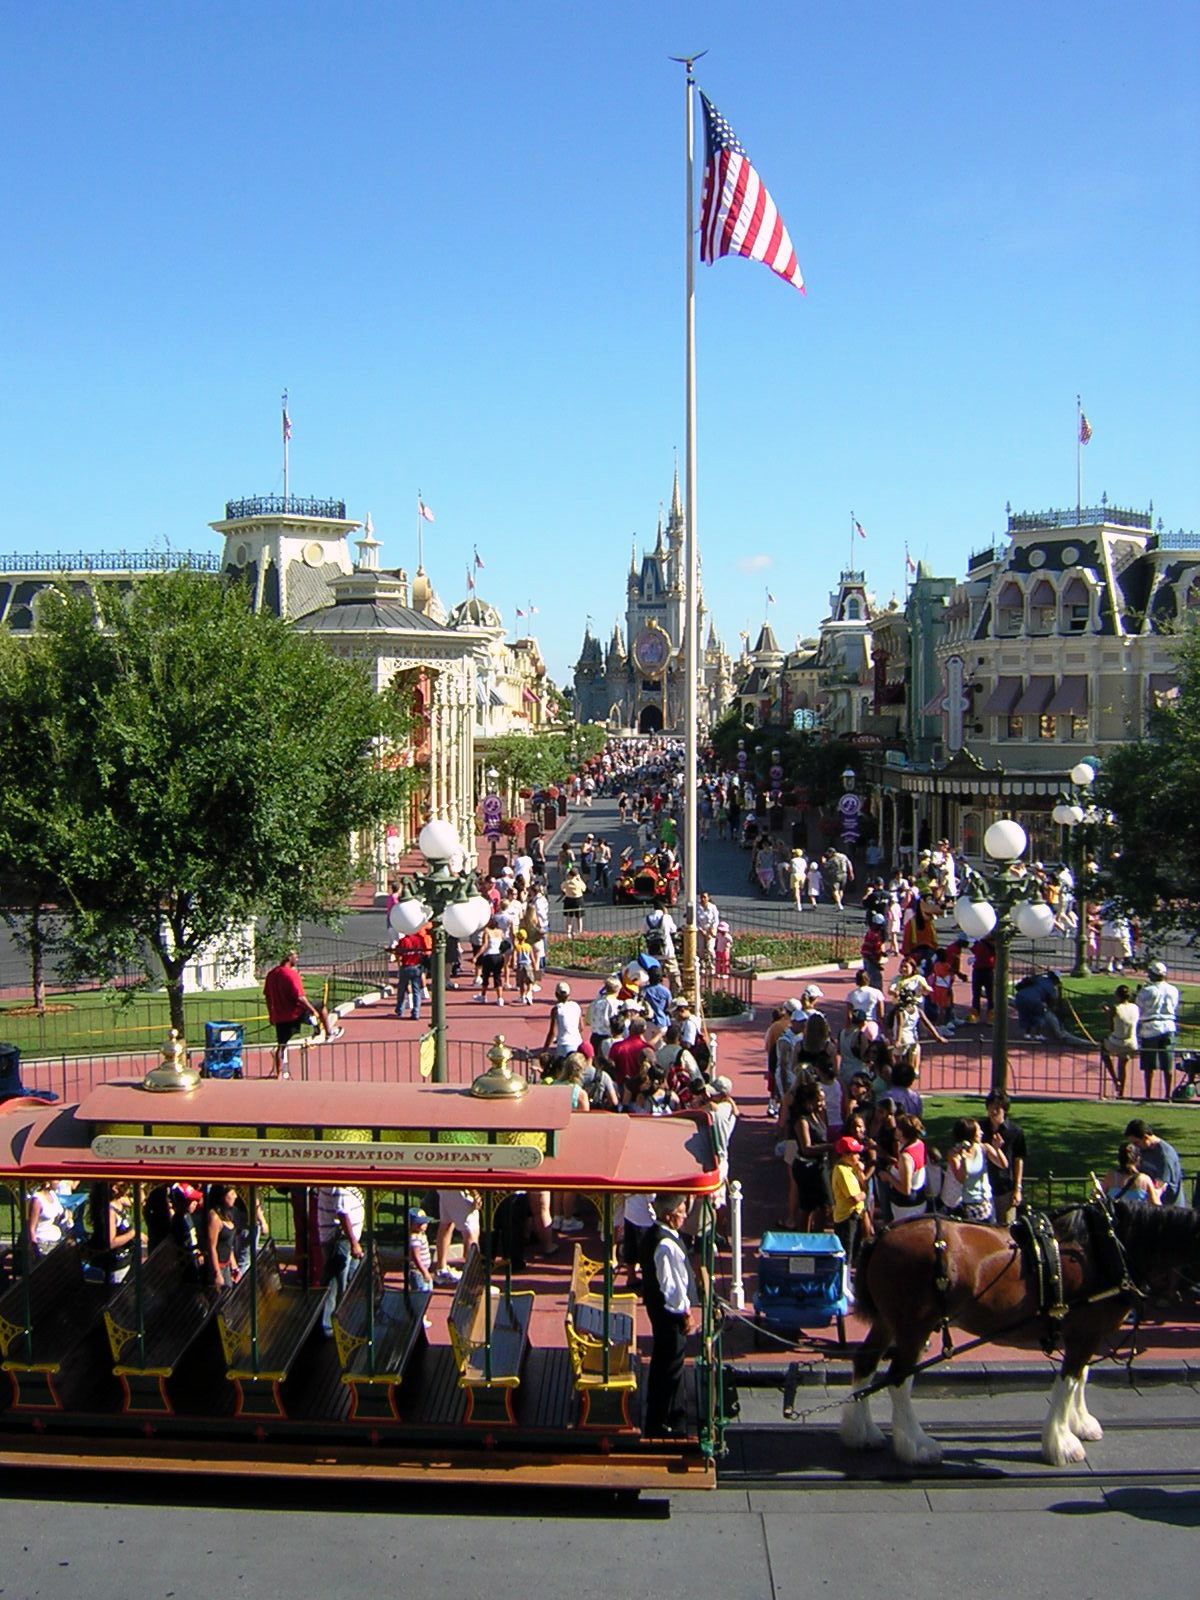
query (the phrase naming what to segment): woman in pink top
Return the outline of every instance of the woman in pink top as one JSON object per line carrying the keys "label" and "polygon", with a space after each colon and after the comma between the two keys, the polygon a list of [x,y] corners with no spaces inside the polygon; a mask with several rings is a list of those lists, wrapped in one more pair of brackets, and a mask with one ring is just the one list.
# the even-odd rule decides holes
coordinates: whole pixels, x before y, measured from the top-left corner
{"label": "woman in pink top", "polygon": [[926,1151],[923,1125],[919,1117],[905,1113],[897,1118],[896,1128],[899,1139],[899,1149],[895,1162],[879,1173],[891,1191],[892,1220],[899,1222],[925,1214],[927,1207],[926,1182]]}

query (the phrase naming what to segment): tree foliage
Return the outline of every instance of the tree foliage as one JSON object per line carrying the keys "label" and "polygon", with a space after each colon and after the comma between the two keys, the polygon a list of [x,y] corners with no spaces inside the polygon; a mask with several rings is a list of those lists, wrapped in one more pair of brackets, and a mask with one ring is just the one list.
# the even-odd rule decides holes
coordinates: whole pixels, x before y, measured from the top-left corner
{"label": "tree foliage", "polygon": [[[182,971],[204,946],[236,925],[259,919],[286,929],[339,907],[355,878],[349,836],[401,813],[410,776],[378,759],[384,744],[405,740],[408,714],[393,696],[376,696],[365,674],[275,618],[252,613],[242,588],[186,571],[147,578],[126,592],[103,586],[92,595],[59,587],[41,597],[37,630],[28,641],[0,643],[0,747],[19,736],[24,759],[8,762],[9,779],[0,798],[0,849],[10,851],[15,875],[45,874],[65,917],[67,947],[94,971],[141,965],[166,982],[175,1025],[182,1027]],[[12,697],[32,682],[39,686],[38,698],[21,712]],[[44,807],[45,827],[30,825]],[[7,721],[21,714],[17,735]]]}
{"label": "tree foliage", "polygon": [[552,732],[515,732],[497,736],[488,746],[487,759],[510,785],[518,789],[536,789],[563,784],[586,761],[603,751],[606,736],[603,729],[591,724],[583,724]]}
{"label": "tree foliage", "polygon": [[861,770],[862,751],[846,741],[828,738],[825,734],[785,726],[747,727],[734,710],[713,727],[710,738],[715,752],[724,766],[734,767],[739,743],[743,741],[748,758],[747,770],[754,781],[760,784],[766,782],[773,750],[779,749],[784,789],[801,791],[806,805],[815,807],[833,803],[843,791],[841,775],[846,766]]}
{"label": "tree foliage", "polygon": [[1114,815],[1115,827],[1096,829],[1095,841],[1101,872],[1101,887],[1142,920],[1152,933],[1200,933],[1200,631],[1190,630],[1175,641],[1179,671],[1179,695],[1152,713],[1149,736],[1121,746],[1107,757],[1096,786],[1096,804]]}

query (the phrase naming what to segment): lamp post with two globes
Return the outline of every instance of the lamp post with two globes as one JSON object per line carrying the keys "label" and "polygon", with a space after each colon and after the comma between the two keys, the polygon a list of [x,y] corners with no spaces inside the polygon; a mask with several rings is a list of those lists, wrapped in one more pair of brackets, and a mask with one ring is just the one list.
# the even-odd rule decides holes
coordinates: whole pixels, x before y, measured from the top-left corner
{"label": "lamp post with two globes", "polygon": [[447,1082],[446,1024],[445,1013],[447,934],[456,939],[468,938],[490,921],[491,905],[475,891],[475,866],[466,860],[464,849],[452,824],[436,817],[425,824],[418,838],[418,847],[428,863],[429,871],[402,879],[402,897],[389,913],[389,925],[398,938],[418,930],[427,922],[432,923],[433,951],[431,979],[432,997],[433,1082]]}
{"label": "lamp post with two globes", "polygon": [[1087,915],[1083,826],[1094,818],[1094,810],[1080,803],[1095,780],[1097,770],[1091,762],[1081,761],[1070,771],[1071,795],[1060,800],[1052,810],[1052,820],[1069,831],[1073,846],[1071,867],[1074,875],[1076,920],[1075,937],[1075,961],[1072,976],[1088,976],[1091,972],[1086,960],[1087,943]]}
{"label": "lamp post with two globes", "polygon": [[964,891],[955,904],[955,920],[964,933],[974,941],[994,935],[996,955],[994,981],[991,1087],[1003,1092],[1007,1091],[1009,946],[1017,933],[1034,940],[1047,937],[1054,926],[1054,911],[1042,900],[1029,898],[1030,881],[1019,863],[1028,843],[1025,831],[1014,819],[999,819],[985,831],[984,850],[997,867],[988,877],[969,869]]}

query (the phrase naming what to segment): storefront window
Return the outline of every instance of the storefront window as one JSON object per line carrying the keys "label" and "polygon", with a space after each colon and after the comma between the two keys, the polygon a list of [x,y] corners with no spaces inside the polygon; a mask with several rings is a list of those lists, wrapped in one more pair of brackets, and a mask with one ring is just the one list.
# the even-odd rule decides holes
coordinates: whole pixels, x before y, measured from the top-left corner
{"label": "storefront window", "polygon": [[1006,737],[1011,740],[1022,740],[1024,736],[1024,716],[1011,714],[1005,719]]}
{"label": "storefront window", "polygon": [[1057,718],[1053,715],[1042,714],[1039,718],[1039,738],[1045,740],[1054,740],[1057,736]]}

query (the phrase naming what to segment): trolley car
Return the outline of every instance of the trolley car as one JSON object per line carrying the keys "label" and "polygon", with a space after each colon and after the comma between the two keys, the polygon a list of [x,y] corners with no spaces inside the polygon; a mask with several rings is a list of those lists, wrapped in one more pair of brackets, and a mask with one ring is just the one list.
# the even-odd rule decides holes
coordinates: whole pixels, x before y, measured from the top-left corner
{"label": "trolley car", "polygon": [[[431,1085],[206,1079],[171,1095],[130,1080],[99,1085],[77,1106],[13,1104],[0,1110],[0,1183],[12,1191],[14,1281],[0,1289],[0,1360],[10,1393],[0,1397],[0,1462],[17,1468],[43,1465],[402,1480],[605,1486],[616,1489],[711,1487],[722,1444],[720,1333],[713,1307],[714,1198],[722,1182],[708,1115],[656,1119],[572,1112],[569,1088],[538,1085],[506,1092],[507,1064],[498,1062],[472,1089]],[[662,1442],[640,1438],[640,1397],[648,1324],[632,1295],[615,1293],[613,1235],[621,1195],[679,1190],[695,1197],[699,1231],[702,1332],[688,1371],[691,1436]],[[251,1220],[267,1204],[270,1234],[255,1233],[244,1272],[231,1288],[203,1287],[170,1237],[136,1245],[120,1284],[104,1276],[104,1252],[69,1239],[36,1260],[24,1237],[27,1195],[46,1180],[74,1180],[90,1197],[93,1234],[115,1184],[129,1186],[134,1233],[140,1240],[168,1184],[236,1186]],[[504,1254],[503,1206],[531,1189],[574,1192],[597,1211],[599,1245],[525,1276]],[[481,1234],[452,1293],[413,1290],[408,1269],[408,1209],[466,1189],[480,1195]],[[314,1195],[324,1185],[354,1186],[363,1198],[362,1261],[333,1317],[333,1339],[323,1338],[320,1240],[312,1224]],[[480,1084],[500,1073],[496,1098],[480,1097]]]}

